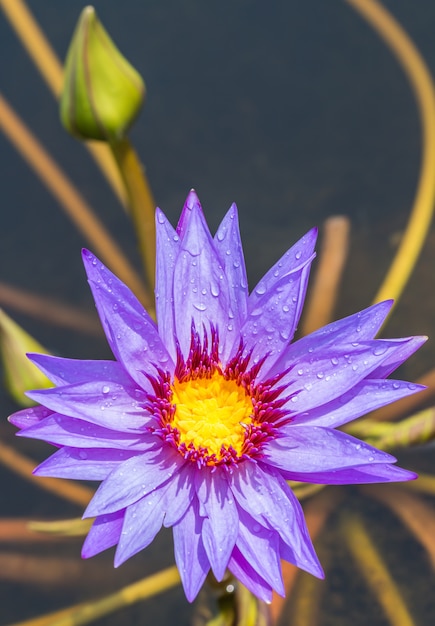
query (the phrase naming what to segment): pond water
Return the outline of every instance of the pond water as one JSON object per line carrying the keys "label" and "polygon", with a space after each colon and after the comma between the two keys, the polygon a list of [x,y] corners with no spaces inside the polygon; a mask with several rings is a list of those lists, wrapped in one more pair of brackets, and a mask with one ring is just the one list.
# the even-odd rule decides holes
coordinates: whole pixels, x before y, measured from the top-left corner
{"label": "pond water", "polygon": [[[194,0],[123,0],[94,0],[94,4],[107,30],[145,79],[148,91],[145,108],[130,135],[145,164],[157,203],[175,223],[189,188],[196,188],[213,230],[234,200],[238,206],[251,287],[300,235],[332,214],[343,214],[351,219],[351,249],[335,316],[348,314],[369,305],[388,267],[411,207],[420,165],[420,129],[414,100],[400,67],[370,28],[342,0],[264,3],[257,0],[223,0],[217,4]],[[1,135],[0,165],[2,192],[0,243],[0,280],[93,311],[81,264],[80,248],[86,244],[30,169]],[[31,547],[32,561],[21,561],[22,546],[0,546],[0,571],[3,556],[9,573],[0,584],[0,624],[7,624],[107,592],[172,563],[172,538],[163,532],[149,549],[118,570],[111,570],[111,552],[84,563],[79,560],[80,542]],[[126,216],[85,151],[60,128],[56,105],[4,18],[0,21],[1,91],[70,176],[133,261],[139,267],[133,232]],[[384,545],[392,571],[420,625],[434,621],[433,576],[426,554],[386,509],[350,492],[351,506],[363,512],[379,545]],[[334,529],[334,516],[325,535],[328,571],[319,626],[380,625],[388,624],[351,562]],[[432,228],[417,270],[385,332],[389,336],[435,334],[434,253],[435,234]],[[80,510],[42,492],[0,468],[2,491],[0,510],[3,517],[47,518],[80,515]],[[106,358],[110,355],[103,339],[57,329],[18,312],[13,315],[55,353],[78,358]],[[95,624],[190,624],[191,612],[179,588],[160,598],[105,619]],[[384,2],[413,37],[431,69],[435,73],[435,4],[430,0]],[[61,3],[51,0],[33,0],[28,4],[60,56],[64,55],[82,3],[77,0]],[[433,341],[400,370],[403,378],[415,379],[432,366],[434,350]],[[0,435],[37,460],[47,454],[47,447],[13,438],[14,429],[2,422]],[[34,568],[57,572],[59,555],[65,556],[64,576],[46,575],[34,587],[19,583]],[[410,467],[434,468],[428,451],[417,451],[403,461]],[[1,412],[4,418],[15,408],[2,390]],[[297,617],[287,614],[282,623],[297,624]]]}

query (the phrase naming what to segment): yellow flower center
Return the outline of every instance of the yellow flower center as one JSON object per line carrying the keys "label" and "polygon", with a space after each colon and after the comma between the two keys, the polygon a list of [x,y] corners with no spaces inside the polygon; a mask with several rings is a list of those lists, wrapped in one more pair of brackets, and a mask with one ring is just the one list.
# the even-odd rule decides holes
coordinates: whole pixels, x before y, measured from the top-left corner
{"label": "yellow flower center", "polygon": [[244,442],[245,425],[252,423],[253,406],[250,398],[242,387],[232,380],[226,380],[220,372],[215,371],[210,378],[200,378],[181,382],[175,381],[172,387],[172,404],[177,407],[173,416],[172,426],[177,429],[180,435],[180,444],[184,443],[187,447],[192,446],[197,450],[206,449],[209,455],[214,455],[218,461],[222,456],[221,449],[228,450],[231,446],[239,456],[241,454]]}

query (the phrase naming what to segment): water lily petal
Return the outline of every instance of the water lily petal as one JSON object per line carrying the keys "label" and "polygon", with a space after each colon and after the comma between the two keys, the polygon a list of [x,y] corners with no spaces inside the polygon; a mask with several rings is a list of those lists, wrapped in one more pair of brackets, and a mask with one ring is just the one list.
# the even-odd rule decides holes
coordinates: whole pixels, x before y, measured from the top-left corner
{"label": "water lily petal", "polygon": [[189,222],[189,228],[181,241],[181,249],[176,261],[174,272],[174,284],[177,288],[174,292],[174,308],[176,312],[176,333],[182,353],[185,358],[189,351],[191,339],[192,322],[197,330],[210,332],[210,320],[218,330],[221,345],[225,347],[230,303],[228,285],[223,268],[216,251],[209,231],[204,226],[200,210],[193,206]]}
{"label": "water lily petal", "polygon": [[262,450],[265,462],[285,471],[297,473],[326,471],[376,463],[390,463],[396,460],[391,455],[376,448],[345,433],[333,429],[314,426],[305,426],[289,425],[282,429],[287,434],[276,439],[272,439],[265,444]]}
{"label": "water lily petal", "polygon": [[203,584],[210,569],[210,565],[207,556],[203,543],[202,536],[202,527],[203,521],[199,515],[198,500],[195,498],[183,517],[178,523],[173,526],[174,548],[175,558],[187,599],[191,602],[194,600]]}
{"label": "water lily petal", "polygon": [[125,511],[119,511],[112,514],[97,517],[90,530],[83,545],[82,552],[82,558],[89,558],[117,544],[121,533]]}
{"label": "water lily petal", "polygon": [[197,475],[196,486],[197,494],[207,516],[203,522],[203,543],[215,577],[219,582],[224,576],[228,562],[236,541],[238,533],[238,514],[234,499],[225,476],[219,470],[212,473],[209,469],[205,469]]}
{"label": "water lily petal", "polygon": [[36,391],[28,392],[27,395],[55,412],[95,424],[110,429],[123,432],[143,432],[146,425],[153,421],[152,417],[144,407],[147,402],[147,396],[143,391],[108,381],[97,380],[88,382]]}
{"label": "water lily petal", "polygon": [[89,282],[107,339],[115,357],[125,368],[128,374],[141,386],[146,389],[148,385],[148,379],[144,372],[150,369],[150,364],[173,371],[174,365],[168,353],[159,336],[156,325],[131,291],[117,278],[89,251],[83,250],[83,259]]}
{"label": "water lily petal", "polygon": [[140,452],[115,449],[91,449],[62,447],[37,467],[33,473],[40,476],[89,480],[103,480],[116,468],[122,463],[133,456],[140,454]]}
{"label": "water lily petal", "polygon": [[130,458],[114,470],[99,487],[87,508],[83,517],[92,517],[118,511],[136,502],[167,481],[185,464],[183,459],[177,452],[169,450],[165,451],[149,452]]}

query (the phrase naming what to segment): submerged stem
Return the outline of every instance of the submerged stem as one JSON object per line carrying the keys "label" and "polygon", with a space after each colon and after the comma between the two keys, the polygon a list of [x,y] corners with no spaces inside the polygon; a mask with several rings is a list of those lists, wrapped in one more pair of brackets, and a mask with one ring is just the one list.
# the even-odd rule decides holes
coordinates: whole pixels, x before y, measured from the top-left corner
{"label": "submerged stem", "polygon": [[177,567],[173,566],[127,586],[116,592],[97,600],[79,604],[57,612],[37,618],[17,623],[11,626],[82,626],[112,613],[117,610],[133,604],[163,592],[179,584],[180,579]]}
{"label": "submerged stem", "polygon": [[377,598],[392,626],[416,626],[403,600],[403,595],[397,587],[384,562],[361,521],[356,515],[342,516],[341,525],[341,533],[344,538],[348,549],[354,558],[366,582]]}

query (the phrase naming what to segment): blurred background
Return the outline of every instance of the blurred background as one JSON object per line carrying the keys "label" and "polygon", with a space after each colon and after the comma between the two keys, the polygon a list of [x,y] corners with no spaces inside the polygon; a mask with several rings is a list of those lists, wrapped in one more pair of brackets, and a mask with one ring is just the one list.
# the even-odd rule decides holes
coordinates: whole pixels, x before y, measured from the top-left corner
{"label": "blurred background", "polygon": [[[299,236],[331,215],[344,214],[351,219],[351,248],[335,317],[346,315],[370,304],[396,250],[412,204],[420,165],[420,127],[413,95],[399,65],[369,26],[342,0],[281,1],[231,0],[209,3],[198,0],[94,0],[98,16],[122,52],[142,74],[147,86],[146,104],[130,135],[143,161],[158,204],[175,224],[189,188],[195,187],[213,231],[233,201],[237,202],[251,287]],[[0,134],[0,177],[2,194],[0,240],[0,280],[93,311],[80,259],[80,248],[87,244],[6,138]],[[111,570],[111,553],[83,563],[79,559],[80,539],[65,547],[33,548],[35,561],[29,565],[13,547],[0,553],[0,624],[6,624],[94,596],[173,563],[171,534],[162,533],[152,547],[118,570]],[[0,13],[1,91],[69,175],[138,268],[139,262],[133,231],[127,216],[84,149],[61,128],[56,103],[5,19]],[[416,610],[417,624],[431,624],[435,614],[433,576],[424,553],[386,510],[373,504],[367,505],[378,534],[398,543],[390,562]],[[432,229],[416,271],[384,333],[388,336],[423,334],[435,336],[435,233]],[[357,576],[346,576],[347,557],[336,552],[327,585],[321,626],[382,625],[387,623]],[[0,515],[38,518],[80,516],[80,509],[39,491],[0,467]],[[382,2],[407,30],[435,74],[435,5],[432,0],[386,0]],[[103,339],[64,331],[9,310],[15,318],[53,352],[76,358],[102,358],[110,355]],[[27,3],[60,57],[64,58],[78,16],[84,5],[82,1],[31,0]],[[95,624],[189,624],[191,611],[178,588],[166,595]],[[44,559],[64,556],[64,584],[54,585],[55,575],[42,577],[37,587],[21,584],[27,568],[39,568]],[[415,379],[433,365],[435,350],[433,340],[400,371],[403,378]],[[15,407],[2,390],[0,436],[12,443],[14,429],[4,422]],[[48,448],[21,439],[13,443],[35,459],[45,456]],[[60,562],[45,562],[56,570]]]}

